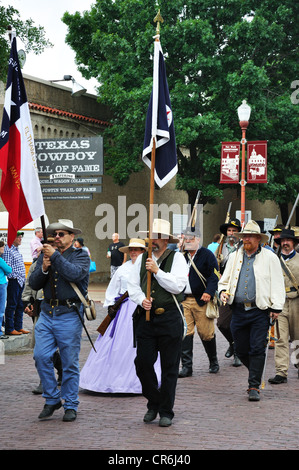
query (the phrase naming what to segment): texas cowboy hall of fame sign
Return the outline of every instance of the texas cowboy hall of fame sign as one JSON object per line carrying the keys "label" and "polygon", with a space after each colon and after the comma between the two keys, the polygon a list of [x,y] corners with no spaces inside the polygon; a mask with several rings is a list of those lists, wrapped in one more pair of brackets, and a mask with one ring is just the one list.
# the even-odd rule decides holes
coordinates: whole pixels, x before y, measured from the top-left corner
{"label": "texas cowboy hall of fame sign", "polygon": [[[267,141],[247,141],[247,183],[267,183]],[[230,184],[235,183],[239,183],[240,157],[240,152],[241,146],[240,142],[222,142],[221,153],[221,159],[220,182],[221,184],[226,183]]]}
{"label": "texas cowboy hall of fame sign", "polygon": [[100,135],[96,137],[48,139],[36,139],[35,143],[38,171],[44,200],[69,199],[92,199],[94,193],[98,193],[102,192],[103,161],[103,139]]}

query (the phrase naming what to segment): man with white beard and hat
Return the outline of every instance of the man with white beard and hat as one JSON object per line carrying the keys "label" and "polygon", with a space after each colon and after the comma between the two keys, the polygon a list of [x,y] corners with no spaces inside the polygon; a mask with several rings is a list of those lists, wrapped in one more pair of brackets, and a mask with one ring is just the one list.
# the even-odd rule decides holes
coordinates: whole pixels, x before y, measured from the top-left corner
{"label": "man with white beard and hat", "polygon": [[260,227],[255,221],[251,220],[246,225],[243,232],[236,233],[236,237],[243,239],[243,245],[229,257],[225,270],[218,284],[218,288],[222,302],[227,303],[232,306],[232,314],[231,327],[236,353],[248,370],[248,397],[249,401],[260,401],[260,386],[265,363],[267,338],[271,318],[274,322],[282,310],[285,300],[284,284],[281,266],[278,257],[271,251],[260,245],[267,242],[268,236],[261,233]]}
{"label": "man with white beard and hat", "polygon": [[[46,401],[43,409],[38,419],[46,419],[62,406],[61,398],[64,400],[64,412],[63,421],[74,421],[77,417],[79,382],[79,356],[81,341],[83,314],[83,305],[70,283],[75,283],[85,298],[87,291],[89,276],[90,258],[85,250],[73,248],[74,237],[82,231],[73,227],[72,221],[61,219],[56,223],[50,224],[47,228],[47,233],[53,235],[57,249],[46,242],[43,247],[43,251],[36,262],[36,267],[30,276],[29,283],[34,290],[43,289],[44,299],[41,304],[41,311],[35,327],[35,340],[34,357],[37,369],[42,383],[43,395]],[[53,355],[59,347],[62,366],[62,375],[61,390],[58,389],[54,372]]]}

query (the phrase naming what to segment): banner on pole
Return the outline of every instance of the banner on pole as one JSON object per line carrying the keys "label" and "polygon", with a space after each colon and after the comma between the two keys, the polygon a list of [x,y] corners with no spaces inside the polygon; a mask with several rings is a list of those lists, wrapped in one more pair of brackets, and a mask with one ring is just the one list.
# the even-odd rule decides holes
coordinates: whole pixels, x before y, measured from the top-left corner
{"label": "banner on pole", "polygon": [[247,183],[267,183],[267,141],[247,141]]}
{"label": "banner on pole", "polygon": [[239,183],[239,173],[240,151],[240,142],[222,142],[221,155],[221,163],[220,180],[220,184],[227,183],[231,184],[235,183]]}

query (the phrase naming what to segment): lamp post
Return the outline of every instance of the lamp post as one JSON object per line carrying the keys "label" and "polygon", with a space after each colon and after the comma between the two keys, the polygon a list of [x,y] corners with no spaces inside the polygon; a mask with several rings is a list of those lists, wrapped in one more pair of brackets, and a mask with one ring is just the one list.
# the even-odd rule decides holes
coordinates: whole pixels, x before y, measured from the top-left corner
{"label": "lamp post", "polygon": [[63,79],[59,80],[50,80],[51,83],[55,82],[68,81],[72,81],[72,96],[75,97],[80,96],[86,92],[87,90],[82,86],[76,82],[74,78],[70,75],[64,75]]}
{"label": "lamp post", "polygon": [[245,156],[246,132],[249,122],[251,110],[250,106],[246,102],[246,100],[243,100],[241,105],[238,107],[238,111],[239,123],[242,130],[242,138],[241,142],[242,146],[241,174],[241,183],[240,181],[241,187],[241,225],[243,226],[245,222],[245,187],[246,183],[245,176]]}

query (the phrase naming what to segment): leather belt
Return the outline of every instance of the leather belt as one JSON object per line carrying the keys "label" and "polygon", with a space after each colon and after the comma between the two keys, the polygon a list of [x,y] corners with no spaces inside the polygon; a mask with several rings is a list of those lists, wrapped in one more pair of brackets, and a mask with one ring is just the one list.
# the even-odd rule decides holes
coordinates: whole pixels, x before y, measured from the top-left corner
{"label": "leather belt", "polygon": [[255,302],[251,302],[237,303],[234,302],[233,306],[237,307],[238,308],[257,308],[257,306]]}
{"label": "leather belt", "polygon": [[296,292],[298,291],[298,287],[297,289],[294,287],[286,287],[285,289],[286,293],[291,292]]}
{"label": "leather belt", "polygon": [[63,306],[67,306],[71,303],[75,303],[74,302],[78,303],[81,301],[77,298],[65,299],[52,299],[44,298],[45,302],[51,305],[52,306],[57,306],[61,305]]}

